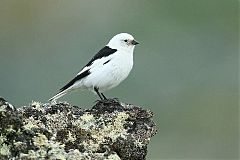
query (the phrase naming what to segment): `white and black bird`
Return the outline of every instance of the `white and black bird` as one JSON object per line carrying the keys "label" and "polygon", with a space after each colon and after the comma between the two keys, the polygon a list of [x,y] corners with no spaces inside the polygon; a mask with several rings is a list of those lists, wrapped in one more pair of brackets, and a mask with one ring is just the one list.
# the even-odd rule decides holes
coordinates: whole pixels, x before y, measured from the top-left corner
{"label": "white and black bird", "polygon": [[73,79],[63,87],[62,87],[58,93],[49,100],[51,101],[55,101],[59,98],[73,90],[78,89],[86,89],[95,92],[99,96],[101,100],[108,99],[104,96],[103,92],[110,89],[115,87],[121,83],[129,74],[132,69],[133,65],[133,53],[135,45],[139,44],[133,37],[133,36],[127,33],[121,33],[114,36],[105,47],[104,47],[91,59]]}

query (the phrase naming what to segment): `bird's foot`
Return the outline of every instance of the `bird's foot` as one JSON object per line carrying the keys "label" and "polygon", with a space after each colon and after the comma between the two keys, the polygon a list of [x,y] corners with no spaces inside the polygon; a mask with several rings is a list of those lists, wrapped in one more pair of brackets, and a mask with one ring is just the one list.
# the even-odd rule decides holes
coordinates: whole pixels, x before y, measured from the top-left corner
{"label": "bird's foot", "polygon": [[111,113],[117,111],[122,111],[124,110],[124,106],[122,106],[120,101],[116,98],[111,98],[107,99],[103,99],[94,101],[97,103],[93,106],[93,109],[95,109],[99,112],[106,112]]}
{"label": "bird's foot", "polygon": [[118,98],[110,98],[106,99],[103,99],[94,101],[97,103],[110,104],[114,103],[115,104],[120,104],[120,102]]}
{"label": "bird's foot", "polygon": [[111,100],[115,102],[121,103],[120,102],[118,98],[117,98],[112,98]]}

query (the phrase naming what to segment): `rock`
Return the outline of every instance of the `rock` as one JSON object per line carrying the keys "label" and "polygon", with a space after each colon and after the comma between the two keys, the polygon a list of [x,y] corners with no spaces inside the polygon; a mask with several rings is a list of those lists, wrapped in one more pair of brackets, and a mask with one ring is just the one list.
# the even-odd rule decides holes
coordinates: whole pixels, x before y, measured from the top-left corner
{"label": "rock", "polygon": [[147,152],[147,146],[152,136],[156,134],[156,126],[152,119],[154,114],[150,111],[131,104],[120,103],[116,100],[111,100],[99,101],[90,109],[81,109],[80,107],[74,106],[66,102],[62,102],[55,104],[43,104],[39,102],[33,102],[28,106],[16,108],[2,98],[0,98],[0,159],[67,159],[71,160],[82,159],[97,159],[101,160],[105,159],[126,160],[140,160],[145,159]]}

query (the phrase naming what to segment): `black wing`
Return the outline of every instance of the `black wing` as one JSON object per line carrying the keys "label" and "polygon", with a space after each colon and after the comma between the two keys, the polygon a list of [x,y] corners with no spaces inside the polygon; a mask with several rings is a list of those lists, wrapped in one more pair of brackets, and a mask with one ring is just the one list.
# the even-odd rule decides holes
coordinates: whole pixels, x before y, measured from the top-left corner
{"label": "black wing", "polygon": [[[111,49],[110,47],[106,46],[104,47],[89,61],[85,67],[90,66],[95,60],[100,59],[103,57],[106,57],[116,52],[118,50],[116,49]],[[63,87],[60,90],[60,92],[63,91],[71,86],[77,81],[89,75],[90,73],[90,67],[89,69],[78,75]]]}
{"label": "black wing", "polygon": [[77,81],[89,75],[90,74],[90,70],[89,69],[85,71],[78,75],[63,87],[60,89],[60,92],[63,91],[71,86]]}
{"label": "black wing", "polygon": [[104,47],[90,60],[86,66],[90,66],[95,60],[100,59],[103,57],[106,57],[116,52],[118,50],[116,49],[111,49],[110,47],[106,46]]}

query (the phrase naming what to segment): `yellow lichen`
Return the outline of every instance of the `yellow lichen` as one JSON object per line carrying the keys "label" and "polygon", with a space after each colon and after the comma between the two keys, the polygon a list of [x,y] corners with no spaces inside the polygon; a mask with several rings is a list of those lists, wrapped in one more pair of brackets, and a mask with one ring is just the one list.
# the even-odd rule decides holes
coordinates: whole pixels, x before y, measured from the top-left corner
{"label": "yellow lichen", "polygon": [[36,137],[35,135],[33,138],[33,142],[35,146],[42,147],[46,146],[48,144],[48,140],[46,136],[42,134],[38,133]]}
{"label": "yellow lichen", "polygon": [[[87,142],[83,142],[84,147],[90,150],[95,151],[99,149],[100,144],[104,143],[106,137],[110,137],[114,142],[118,137],[126,138],[125,137],[126,132],[123,125],[125,120],[129,117],[129,115],[123,112],[119,112],[112,120],[112,117],[109,117],[109,122],[114,122],[112,123],[106,124],[100,127],[98,126],[94,126],[95,128],[88,127],[97,123],[95,118],[93,117],[89,119],[91,120],[87,121],[91,124],[85,124],[86,123],[82,122],[81,121],[82,125],[80,125],[81,129],[83,125],[84,127],[88,126],[87,130],[88,129],[91,130],[91,136],[96,140],[88,140]],[[108,122],[108,118],[106,117],[104,117],[104,121],[101,117],[97,120],[99,121],[103,121]],[[94,119],[95,121],[93,121]]]}
{"label": "yellow lichen", "polygon": [[145,147],[145,145],[142,140],[141,142],[139,139],[135,139],[134,144],[139,147],[142,148],[144,145]]}
{"label": "yellow lichen", "polygon": [[7,140],[6,136],[0,135],[0,146],[2,144]]}
{"label": "yellow lichen", "polygon": [[129,115],[123,112],[120,112],[120,114],[119,112],[114,120],[114,125],[113,123],[114,131],[115,129],[117,133],[118,132],[124,130],[124,125],[123,127],[124,122],[129,116]]}
{"label": "yellow lichen", "polygon": [[108,156],[107,159],[108,160],[121,160],[119,156],[116,154],[112,154]]}
{"label": "yellow lichen", "polygon": [[126,138],[125,137],[126,132],[123,125],[125,120],[129,117],[129,115],[123,112],[121,112],[117,114],[113,121],[113,125],[105,126],[105,127],[103,131],[107,133],[104,134],[106,135],[112,139],[114,142],[120,135],[122,138]]}
{"label": "yellow lichen", "polygon": [[88,122],[93,120],[94,118],[92,114],[85,114],[80,117],[80,118],[87,123]]}
{"label": "yellow lichen", "polygon": [[103,141],[95,141],[88,139],[90,140],[84,141],[82,143],[83,145],[86,150],[95,151],[99,150],[99,147],[102,142]]}
{"label": "yellow lichen", "polygon": [[33,159],[34,160],[36,159],[40,160],[38,159],[43,160],[45,159],[47,154],[46,150],[40,149],[36,151],[32,150],[29,150],[27,154],[23,153],[20,153],[20,159],[26,159],[24,158],[29,159]]}
{"label": "yellow lichen", "polygon": [[9,133],[14,132],[17,132],[13,129],[13,125],[8,125],[8,128],[5,130]]}
{"label": "yellow lichen", "polygon": [[17,141],[19,142],[14,142],[14,146],[17,147],[21,146],[23,143],[24,142]]}
{"label": "yellow lichen", "polygon": [[10,148],[7,144],[1,144],[0,147],[0,155],[5,156],[11,155]]}
{"label": "yellow lichen", "polygon": [[38,123],[36,120],[35,121],[33,117],[29,117],[29,118],[25,120],[23,128],[25,130],[31,130],[33,128],[38,128],[37,122]]}
{"label": "yellow lichen", "polygon": [[7,111],[6,108],[7,106],[6,105],[2,105],[0,108],[0,112],[4,117],[5,114],[3,113]]}
{"label": "yellow lichen", "polygon": [[34,146],[35,145],[39,147],[39,149],[35,151],[33,150],[29,150],[27,154],[21,153],[20,154],[20,158],[22,159],[26,158],[31,159],[46,159],[47,156],[49,158],[47,159],[54,160],[56,159],[61,160],[65,160],[67,154],[64,149],[65,145],[63,144],[58,143],[60,142],[55,142],[50,140],[48,141],[45,135],[41,134],[38,134],[38,136],[35,136],[33,139]]}
{"label": "yellow lichen", "polygon": [[48,129],[49,131],[54,133],[56,130],[60,130],[65,128],[67,125],[66,114],[62,112],[60,112],[56,114],[48,114],[45,116],[47,119],[47,123]]}
{"label": "yellow lichen", "polygon": [[69,130],[68,135],[67,141],[72,142],[74,142],[76,140],[76,136],[74,135],[72,135],[72,134]]}
{"label": "yellow lichen", "polygon": [[39,102],[33,101],[31,105],[36,107],[34,107],[34,108],[39,111],[43,111],[43,107],[41,107],[41,103]]}
{"label": "yellow lichen", "polygon": [[87,114],[82,115],[80,118],[80,119],[73,121],[72,124],[85,130],[89,130],[90,128],[91,127],[95,125],[95,119],[93,115],[91,114],[85,113]]}
{"label": "yellow lichen", "polygon": [[73,149],[75,150],[70,150],[66,156],[66,159],[71,160],[80,160],[84,158],[83,153],[80,153],[78,149]]}
{"label": "yellow lichen", "polygon": [[51,148],[48,152],[49,158],[50,159],[54,160],[56,159],[60,160],[64,160],[67,158],[65,158],[67,153],[66,153],[64,149],[65,145],[64,144],[60,144],[59,142],[50,141],[48,147]]}

